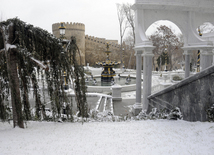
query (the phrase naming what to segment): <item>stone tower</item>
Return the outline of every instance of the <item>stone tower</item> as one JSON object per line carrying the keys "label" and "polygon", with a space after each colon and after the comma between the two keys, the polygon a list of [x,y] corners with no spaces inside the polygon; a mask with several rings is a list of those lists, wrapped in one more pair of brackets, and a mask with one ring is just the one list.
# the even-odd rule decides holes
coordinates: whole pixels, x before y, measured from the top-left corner
{"label": "stone tower", "polygon": [[[80,50],[82,65],[85,65],[85,25],[81,23],[75,23],[69,22],[71,23],[66,22],[68,23],[64,23],[65,28],[66,27],[65,31],[65,35],[64,35],[66,39],[70,40],[71,36],[72,36],[76,37],[76,41],[79,49]],[[59,27],[60,27],[60,23],[56,23],[52,24],[52,29],[53,35],[54,35],[58,38],[60,38]]]}

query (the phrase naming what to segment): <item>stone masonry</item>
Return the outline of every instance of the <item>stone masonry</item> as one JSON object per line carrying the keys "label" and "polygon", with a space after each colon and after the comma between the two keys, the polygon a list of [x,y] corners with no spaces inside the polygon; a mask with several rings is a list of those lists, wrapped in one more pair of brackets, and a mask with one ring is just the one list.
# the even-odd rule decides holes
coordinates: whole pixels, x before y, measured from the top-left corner
{"label": "stone masonry", "polygon": [[170,110],[176,107],[180,108],[184,118],[184,120],[191,121],[207,121],[206,110],[211,107],[214,103],[214,66],[213,66],[206,69],[205,70],[187,78],[178,83],[167,88],[161,91],[151,95],[148,98],[149,102],[149,106],[148,111],[151,111],[154,106],[160,110],[162,109],[166,109]]}
{"label": "stone masonry", "polygon": [[[108,43],[111,45],[110,46],[109,50],[112,51],[111,56],[110,54],[110,59],[114,61],[120,61],[120,54],[121,48],[120,50],[120,45],[117,40],[107,40],[104,38],[99,38],[91,36],[85,35],[85,25],[81,23],[74,23],[70,22],[70,23],[67,22],[63,24],[66,26],[65,33],[65,37],[66,39],[70,39],[71,36],[75,36],[76,38],[77,44],[80,50],[82,62],[84,66],[85,65],[88,63],[91,65],[95,65],[96,62],[100,61],[104,61],[106,58],[106,56],[104,52],[106,49],[106,44]],[[56,24],[52,24],[52,28],[53,34],[54,35],[58,38],[60,38],[59,28],[60,24],[61,23],[54,23]],[[126,64],[128,64],[129,56],[127,56],[126,61],[127,59]],[[126,49],[129,49],[129,47],[124,45],[125,50]],[[131,63],[136,63],[134,62],[133,62]]]}

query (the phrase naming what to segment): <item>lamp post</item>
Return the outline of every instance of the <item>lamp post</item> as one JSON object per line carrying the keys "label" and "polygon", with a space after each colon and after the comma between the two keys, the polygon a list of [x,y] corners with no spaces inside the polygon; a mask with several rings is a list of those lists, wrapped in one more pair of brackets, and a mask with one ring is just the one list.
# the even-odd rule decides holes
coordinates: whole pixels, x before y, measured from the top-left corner
{"label": "lamp post", "polygon": [[64,70],[63,78],[64,76],[64,89],[67,90],[68,90],[69,86],[68,85],[67,74]]}
{"label": "lamp post", "polygon": [[[198,50],[198,54],[197,57],[198,55],[197,62],[197,72],[200,72],[200,50]],[[199,36],[202,36],[201,29],[200,31],[200,27],[199,25],[198,30]]]}
{"label": "lamp post", "polygon": [[[66,38],[63,36],[65,35],[65,31],[66,27],[65,27],[63,22],[61,22],[60,25],[59,29],[60,33],[61,38],[60,36],[60,38],[62,39]],[[68,84],[67,74],[64,70],[63,74],[64,80],[64,89],[67,90],[68,90],[69,87]],[[62,40],[63,48],[66,43],[66,40],[64,43]]]}
{"label": "lamp post", "polygon": [[123,47],[122,51],[123,51],[122,64],[122,70],[124,73],[125,69],[124,58],[124,54],[125,50]]}
{"label": "lamp post", "polygon": [[59,29],[61,37],[61,39],[63,39],[65,34],[65,28],[67,27],[64,26],[64,22],[61,22],[60,25]]}
{"label": "lamp post", "polygon": [[165,56],[165,70],[163,70],[167,72],[167,46],[165,46],[165,52],[164,50]]}

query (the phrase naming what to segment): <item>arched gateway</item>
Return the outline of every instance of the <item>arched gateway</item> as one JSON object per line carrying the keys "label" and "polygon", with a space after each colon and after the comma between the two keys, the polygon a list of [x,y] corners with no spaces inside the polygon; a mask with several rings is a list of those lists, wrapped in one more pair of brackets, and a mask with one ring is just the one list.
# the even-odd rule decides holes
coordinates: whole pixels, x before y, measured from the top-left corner
{"label": "arched gateway", "polygon": [[[185,67],[185,77],[189,77],[189,73],[190,55],[192,50],[201,50],[201,71],[208,67],[212,65],[213,57],[212,59],[213,54],[212,51],[214,47],[212,42],[203,40],[197,33],[196,28],[205,22],[209,22],[214,25],[214,0],[150,0],[135,0],[135,3],[132,7],[135,12],[135,24],[136,42],[135,46],[136,60],[137,71],[136,98],[136,102],[133,107],[133,111],[135,115],[139,113],[142,109],[147,110],[148,106],[148,101],[147,97],[151,94],[151,87],[152,65],[152,59],[153,55],[152,51],[154,48],[151,41],[149,41],[145,34],[145,32],[150,25],[155,22],[159,20],[168,20],[173,22],[179,27],[183,34],[184,38],[184,43]],[[141,77],[142,55],[143,57],[143,103],[142,107],[141,100]]]}

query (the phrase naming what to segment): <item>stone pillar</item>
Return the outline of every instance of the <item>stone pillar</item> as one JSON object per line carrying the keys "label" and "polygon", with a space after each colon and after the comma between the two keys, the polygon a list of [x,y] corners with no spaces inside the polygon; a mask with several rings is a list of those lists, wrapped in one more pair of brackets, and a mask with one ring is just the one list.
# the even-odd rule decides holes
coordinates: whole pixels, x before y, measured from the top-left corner
{"label": "stone pillar", "polygon": [[149,47],[144,47],[143,62],[143,110],[147,111],[148,107],[148,104],[149,102],[147,98],[150,94],[151,96],[151,90],[152,74],[152,58],[154,55],[152,51],[155,48],[152,46],[147,46]]}
{"label": "stone pillar", "polygon": [[141,77],[142,61],[142,50],[137,50],[135,51],[136,59],[136,101],[134,105],[133,104],[133,109],[132,111],[134,115],[138,115],[142,110],[141,97]]}
{"label": "stone pillar", "polygon": [[203,70],[211,66],[212,66],[213,57],[212,48],[206,48],[205,50],[204,48],[202,52],[201,50],[201,59],[200,63],[201,67],[201,70]]}
{"label": "stone pillar", "polygon": [[112,100],[122,100],[121,93],[121,89],[123,88],[119,85],[116,84],[111,87],[112,91]]}
{"label": "stone pillar", "polygon": [[191,51],[187,50],[184,51],[185,59],[185,78],[189,77],[190,75],[190,55],[192,55]]}

